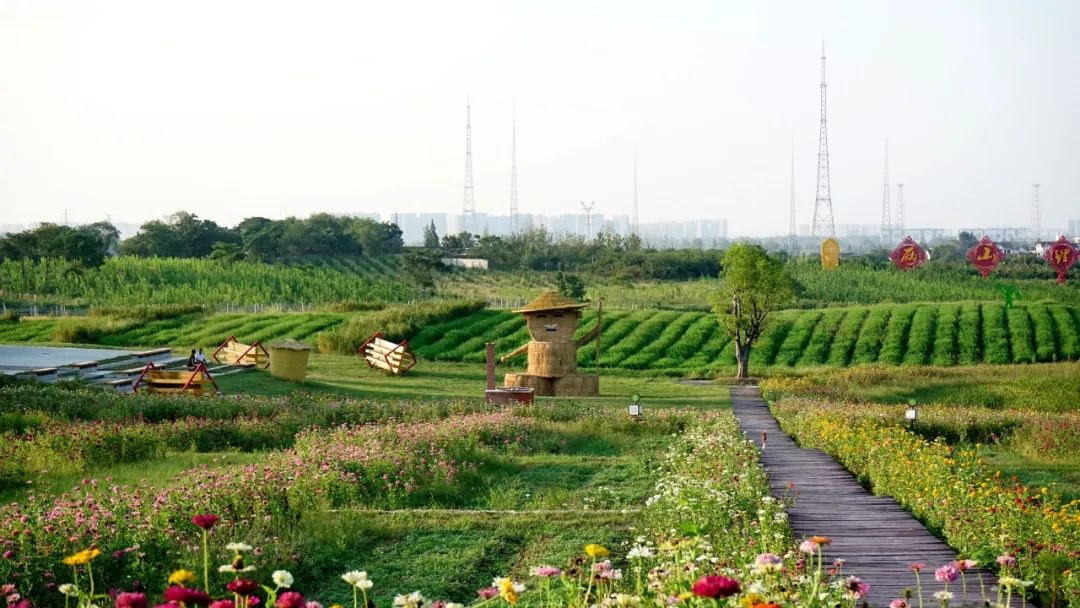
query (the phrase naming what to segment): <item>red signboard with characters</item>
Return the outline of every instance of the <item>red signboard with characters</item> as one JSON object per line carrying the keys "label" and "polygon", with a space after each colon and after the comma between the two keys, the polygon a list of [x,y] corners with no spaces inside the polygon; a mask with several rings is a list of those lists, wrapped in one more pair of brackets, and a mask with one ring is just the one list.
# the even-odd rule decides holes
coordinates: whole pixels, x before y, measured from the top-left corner
{"label": "red signboard with characters", "polygon": [[914,240],[908,235],[900,244],[897,248],[893,250],[889,257],[898,268],[903,271],[907,271],[918,267],[928,259],[927,252]]}
{"label": "red signboard with characters", "polygon": [[1075,245],[1068,241],[1064,236],[1060,236],[1057,240],[1046,249],[1044,253],[1044,257],[1058,272],[1057,283],[1064,283],[1067,271],[1080,259],[1080,252]]}
{"label": "red signboard with characters", "polygon": [[1000,264],[1004,257],[1004,252],[998,245],[987,236],[984,236],[979,243],[969,250],[966,256],[967,260],[977,268],[984,278],[988,278],[989,274]]}

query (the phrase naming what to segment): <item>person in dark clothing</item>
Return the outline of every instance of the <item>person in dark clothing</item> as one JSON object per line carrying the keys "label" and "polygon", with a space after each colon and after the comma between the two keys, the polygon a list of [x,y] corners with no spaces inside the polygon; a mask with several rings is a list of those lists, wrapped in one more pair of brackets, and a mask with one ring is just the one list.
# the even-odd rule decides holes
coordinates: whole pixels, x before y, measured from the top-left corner
{"label": "person in dark clothing", "polygon": [[194,370],[196,366],[196,351],[193,349],[187,361],[187,370]]}

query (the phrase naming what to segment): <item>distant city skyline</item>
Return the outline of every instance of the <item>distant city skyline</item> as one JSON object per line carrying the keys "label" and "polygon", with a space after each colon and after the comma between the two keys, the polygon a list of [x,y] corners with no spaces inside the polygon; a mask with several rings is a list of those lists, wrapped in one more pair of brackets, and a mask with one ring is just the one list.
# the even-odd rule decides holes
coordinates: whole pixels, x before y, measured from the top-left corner
{"label": "distant city skyline", "polygon": [[127,0],[94,3],[60,0],[48,3],[14,2],[0,10],[0,225],[68,220],[139,223],[183,209],[228,225],[255,214],[275,218],[321,211],[334,213],[461,212],[466,98],[471,100],[476,212],[509,216],[515,143],[520,214],[574,214],[583,199],[607,216],[631,214],[636,189],[642,223],[726,217],[731,235],[787,235],[792,161],[798,225],[809,224],[813,212],[818,126],[821,39],[828,57],[830,170],[835,224],[872,225],[880,221],[883,142],[889,140],[891,181],[905,184],[906,225],[954,229],[971,225],[1028,226],[1032,183],[1040,183],[1043,226],[1064,228],[1080,211],[1080,125],[1073,114],[1080,88],[1075,66],[1080,58],[1080,3],[1056,0],[1034,3],[969,0],[944,4],[924,1],[893,5],[847,1],[821,6],[795,2],[724,4],[695,0],[671,7],[600,0],[584,6],[572,2],[377,3],[316,2],[297,10],[254,2],[197,0],[180,6]]}

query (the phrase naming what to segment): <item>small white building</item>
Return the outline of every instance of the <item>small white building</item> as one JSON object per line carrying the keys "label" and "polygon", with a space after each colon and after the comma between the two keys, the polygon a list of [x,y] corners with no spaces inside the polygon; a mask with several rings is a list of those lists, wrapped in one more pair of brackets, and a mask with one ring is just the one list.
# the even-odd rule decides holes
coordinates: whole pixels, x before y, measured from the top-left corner
{"label": "small white building", "polygon": [[477,270],[488,270],[489,266],[487,259],[473,258],[445,257],[440,259],[445,266]]}

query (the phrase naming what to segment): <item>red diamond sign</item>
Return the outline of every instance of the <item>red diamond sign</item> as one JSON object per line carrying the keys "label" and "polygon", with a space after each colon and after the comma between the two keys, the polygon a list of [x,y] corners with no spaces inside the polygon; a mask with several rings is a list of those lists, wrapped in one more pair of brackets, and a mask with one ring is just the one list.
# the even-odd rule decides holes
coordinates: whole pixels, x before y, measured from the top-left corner
{"label": "red diamond sign", "polygon": [[1049,246],[1044,253],[1044,258],[1057,270],[1058,274],[1057,283],[1064,283],[1067,271],[1080,259],[1080,252],[1075,245],[1070,242],[1063,236],[1059,236],[1058,240]]}
{"label": "red diamond sign", "polygon": [[905,271],[916,268],[926,261],[928,258],[926,251],[911,237],[907,236],[900,244],[897,248],[892,251],[889,257],[900,270]]}
{"label": "red diamond sign", "polygon": [[985,279],[996,267],[1004,259],[1004,252],[998,245],[987,236],[984,236],[981,241],[968,251],[966,258],[970,262],[976,267]]}

